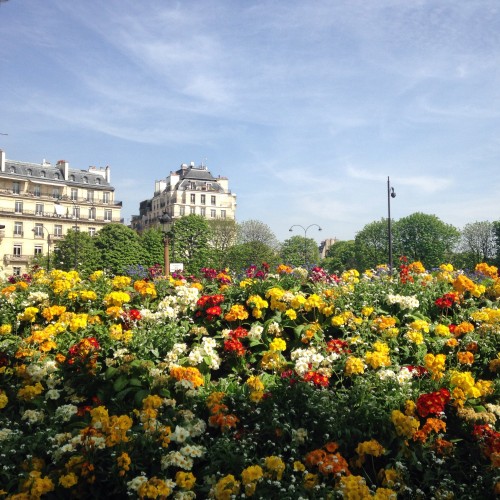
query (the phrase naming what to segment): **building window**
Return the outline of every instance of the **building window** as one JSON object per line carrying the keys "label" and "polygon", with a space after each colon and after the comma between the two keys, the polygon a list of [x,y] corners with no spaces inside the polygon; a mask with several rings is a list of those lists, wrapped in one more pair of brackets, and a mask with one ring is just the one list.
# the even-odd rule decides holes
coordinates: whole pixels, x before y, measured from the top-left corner
{"label": "building window", "polygon": [[101,184],[101,180],[100,178],[96,178],[95,180],[95,184],[99,185]]}
{"label": "building window", "polygon": [[190,208],[190,214],[195,214],[195,208],[196,207],[192,206]]}
{"label": "building window", "polygon": [[112,210],[106,209],[104,212],[104,220],[108,222],[112,221]]}
{"label": "building window", "polygon": [[33,189],[33,195],[36,197],[40,197],[41,195],[41,189],[40,185],[35,185]]}
{"label": "building window", "polygon": [[37,203],[36,206],[35,211],[35,215],[39,215],[37,216],[43,215],[44,211],[44,205],[41,203]]}
{"label": "building window", "polygon": [[103,203],[107,203],[106,204],[110,202],[110,193],[108,192],[104,192],[103,195]]}
{"label": "building window", "polygon": [[211,198],[211,205],[215,206],[216,204],[216,196],[212,195]]}
{"label": "building window", "polygon": [[60,179],[60,175],[59,173],[55,173],[54,175],[54,179]]}
{"label": "building window", "polygon": [[34,230],[35,237],[43,237],[43,224],[39,223],[38,222],[35,226],[33,232]]}
{"label": "building window", "polygon": [[21,222],[15,222],[14,225],[14,236],[23,236],[23,223]]}
{"label": "building window", "polygon": [[83,182],[86,184],[88,184],[88,177],[84,176],[83,178]]}
{"label": "building window", "polygon": [[226,218],[226,210],[221,210],[221,218],[224,219]]}
{"label": "building window", "polygon": [[62,225],[54,225],[54,236],[58,237],[62,237]]}
{"label": "building window", "polygon": [[185,208],[184,206],[180,206],[179,211],[180,216],[184,216],[185,214]]}
{"label": "building window", "polygon": [[70,196],[71,200],[76,201],[78,200],[78,189],[72,187]]}
{"label": "building window", "polygon": [[74,205],[73,204],[73,209],[72,214],[73,218],[78,219],[80,216],[80,208]]}
{"label": "building window", "polygon": [[40,177],[45,178],[46,176],[46,172],[42,170],[40,173]]}
{"label": "building window", "polygon": [[87,201],[89,202],[93,202],[94,200],[94,191],[92,190],[88,190],[87,193]]}
{"label": "building window", "polygon": [[206,216],[206,211],[205,207],[201,207],[200,211],[200,215],[204,217]]}
{"label": "building window", "polygon": [[20,276],[21,274],[21,267],[14,266],[13,269],[13,275],[16,276]]}
{"label": "building window", "polygon": [[74,182],[75,180],[75,176],[73,175],[71,175],[69,179],[70,181]]}
{"label": "building window", "polygon": [[210,212],[210,214],[211,218],[215,218],[216,216],[216,210],[212,209]]}
{"label": "building window", "polygon": [[191,194],[190,197],[190,202],[193,204],[195,204],[195,194]]}
{"label": "building window", "polygon": [[34,254],[35,256],[42,255],[43,251],[42,250],[42,246],[40,245],[35,245],[34,250]]}
{"label": "building window", "polygon": [[89,219],[94,220],[95,220],[96,216],[96,209],[95,207],[91,207],[89,210]]}
{"label": "building window", "polygon": [[12,190],[14,194],[20,194],[20,183],[16,181],[14,182],[13,183]]}
{"label": "building window", "polygon": [[206,203],[206,195],[202,194],[201,197],[201,204],[205,205]]}
{"label": "building window", "polygon": [[53,188],[52,195],[53,198],[55,199],[59,199],[60,197],[59,188]]}
{"label": "building window", "polygon": [[22,245],[18,244],[15,244],[13,247],[13,255],[17,257],[21,257],[22,253]]}
{"label": "building window", "polygon": [[30,176],[32,176],[32,170],[30,169],[27,170],[27,175]]}
{"label": "building window", "polygon": [[22,213],[23,211],[23,202],[21,201],[16,201],[15,204],[15,213]]}
{"label": "building window", "polygon": [[91,237],[95,236],[96,232],[96,228],[94,227],[89,227],[88,230],[88,232]]}
{"label": "building window", "polygon": [[15,167],[11,166],[10,169],[10,173],[15,173],[16,171]]}

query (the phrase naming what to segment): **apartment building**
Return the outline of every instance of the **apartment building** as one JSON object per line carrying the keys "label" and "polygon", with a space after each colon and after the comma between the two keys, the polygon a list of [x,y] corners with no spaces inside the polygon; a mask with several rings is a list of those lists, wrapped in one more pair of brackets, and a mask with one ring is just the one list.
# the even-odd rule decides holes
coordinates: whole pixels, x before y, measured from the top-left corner
{"label": "apartment building", "polygon": [[6,159],[5,152],[0,149],[0,265],[6,275],[18,275],[27,271],[34,257],[38,255],[45,255],[53,250],[57,243],[70,229],[87,232],[93,236],[105,225],[112,222],[121,223],[121,202],[115,201],[115,189],[111,186],[110,167],[90,167],[86,170],[70,168],[68,161],[60,160],[54,165],[44,160],[40,164]]}
{"label": "apartment building", "polygon": [[139,208],[139,214],[131,217],[131,227],[138,232],[162,225],[162,221],[168,221],[172,222],[186,215],[197,214],[209,220],[214,219],[235,219],[236,207],[236,195],[229,190],[229,182],[227,177],[214,177],[205,165],[197,166],[192,162],[188,164],[182,164],[179,170],[171,171],[167,178],[156,182],[153,197],[141,202]]}

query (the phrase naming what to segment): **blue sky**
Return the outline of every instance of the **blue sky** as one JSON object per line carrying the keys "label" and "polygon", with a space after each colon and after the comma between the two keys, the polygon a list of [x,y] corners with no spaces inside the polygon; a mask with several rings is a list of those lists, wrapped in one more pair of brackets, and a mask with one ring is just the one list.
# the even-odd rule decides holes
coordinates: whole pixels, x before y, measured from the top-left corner
{"label": "blue sky", "polygon": [[103,0],[10,0],[0,4],[0,134],[0,147],[9,159],[37,162],[66,159],[74,169],[109,165],[117,199],[122,201],[125,221],[138,212],[139,202],[152,196],[154,184],[184,163],[206,164],[212,174],[226,176],[238,198],[237,221],[256,219],[268,224],[280,241],[290,237],[289,226],[319,224],[323,231],[310,227],[307,237],[350,239],[367,224],[387,216],[387,176],[398,194],[391,202],[391,215],[396,220],[416,212],[433,214],[458,228],[475,221],[499,220],[500,156],[500,3],[496,0],[375,0],[197,1]]}

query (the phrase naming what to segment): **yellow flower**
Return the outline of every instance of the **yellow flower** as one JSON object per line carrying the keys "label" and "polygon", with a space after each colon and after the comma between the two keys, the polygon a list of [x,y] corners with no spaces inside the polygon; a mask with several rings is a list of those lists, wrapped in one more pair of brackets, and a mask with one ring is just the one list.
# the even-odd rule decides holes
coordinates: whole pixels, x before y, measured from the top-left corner
{"label": "yellow flower", "polygon": [[9,324],[4,324],[0,326],[0,335],[6,335],[11,333],[12,331],[12,326]]}
{"label": "yellow flower", "polygon": [[175,479],[177,486],[185,490],[191,490],[194,486],[196,482],[196,479],[194,475],[190,472],[177,471]]}
{"label": "yellow flower", "polygon": [[229,312],[224,316],[225,320],[231,322],[239,321],[247,319],[249,315],[244,306],[240,304],[234,304],[231,308]]}
{"label": "yellow flower", "polygon": [[295,310],[293,309],[287,309],[285,312],[285,314],[289,319],[293,321],[294,320],[297,318],[297,314]]}
{"label": "yellow flower", "polygon": [[276,338],[270,343],[270,347],[269,345],[271,351],[285,351],[286,349],[286,341],[280,338]]}
{"label": "yellow flower", "polygon": [[433,355],[432,353],[428,353],[424,358],[424,364],[425,368],[429,370],[432,374],[432,379],[439,380],[443,377],[443,373],[445,369],[446,358],[446,354],[441,354]]}
{"label": "yellow flower", "polygon": [[220,479],[216,484],[213,490],[213,493],[216,500],[230,500],[233,496],[238,494],[240,489],[240,482],[236,480],[232,474],[229,474]]}
{"label": "yellow flower", "polygon": [[112,279],[112,284],[113,288],[120,290],[127,288],[131,283],[131,278],[127,276],[117,276]]}
{"label": "yellow flower", "polygon": [[242,471],[241,475],[243,484],[246,485],[252,482],[256,482],[263,477],[263,472],[262,468],[258,465],[254,465],[248,467]]}
{"label": "yellow flower", "polygon": [[108,294],[104,297],[104,302],[108,307],[111,306],[121,307],[125,303],[131,302],[130,296],[127,292],[115,291]]}
{"label": "yellow flower", "polygon": [[78,478],[76,474],[72,472],[69,473],[64,475],[62,475],[59,479],[59,484],[64,488],[70,488],[78,483]]}
{"label": "yellow flower", "polygon": [[362,359],[353,356],[349,356],[346,361],[345,370],[346,375],[351,376],[356,374],[360,374],[364,373],[364,364]]}
{"label": "yellow flower", "polygon": [[285,464],[281,458],[277,456],[270,456],[265,458],[264,465],[269,472],[270,470],[270,476],[278,480],[278,481],[282,479],[282,476],[285,469]]}
{"label": "yellow flower", "polygon": [[421,274],[425,273],[425,269],[423,265],[420,261],[416,261],[414,262],[409,264],[408,268],[410,272],[412,272],[416,274]]}
{"label": "yellow flower", "polygon": [[439,324],[435,326],[434,331],[436,334],[437,335],[444,337],[449,337],[451,334],[448,326],[441,324]]}
{"label": "yellow flower", "polygon": [[247,379],[246,383],[251,389],[253,391],[263,391],[265,386],[264,385],[258,376],[251,376]]}
{"label": "yellow flower", "polygon": [[27,307],[24,311],[23,313],[19,313],[17,317],[18,321],[34,322],[37,314],[39,311],[39,309],[35,307]]}
{"label": "yellow flower", "polygon": [[402,437],[407,438],[411,438],[415,433],[419,429],[420,423],[416,418],[412,416],[408,416],[398,410],[393,410],[391,414],[391,419],[396,429],[397,434]]}
{"label": "yellow flower", "polygon": [[28,400],[34,399],[34,398],[42,393],[44,389],[41,383],[38,382],[34,385],[27,385],[19,389],[17,395],[19,399]]}
{"label": "yellow flower", "polygon": [[6,407],[9,401],[5,391],[1,390],[0,391],[0,409],[2,409]]}

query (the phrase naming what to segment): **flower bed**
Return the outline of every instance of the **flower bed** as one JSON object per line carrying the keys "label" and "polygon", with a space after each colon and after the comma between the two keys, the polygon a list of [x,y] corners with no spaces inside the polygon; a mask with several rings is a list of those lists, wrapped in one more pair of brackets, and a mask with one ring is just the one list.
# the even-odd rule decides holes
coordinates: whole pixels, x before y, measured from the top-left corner
{"label": "flower bed", "polygon": [[334,277],[317,268],[309,272],[280,265],[272,275],[267,268],[249,270],[243,280],[206,268],[200,281],[179,276],[133,281],[127,276],[108,277],[100,271],[83,281],[76,272],[40,271],[0,287],[0,497],[12,499],[53,498],[247,498],[418,498],[492,498],[500,493],[500,412],[499,393],[500,281],[496,268],[481,263],[472,276],[445,265],[430,273],[419,263],[403,264],[398,274],[391,277],[384,266],[360,275],[355,270]]}

